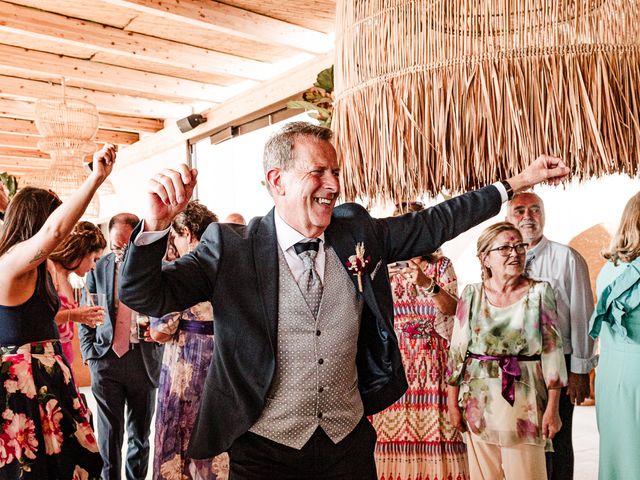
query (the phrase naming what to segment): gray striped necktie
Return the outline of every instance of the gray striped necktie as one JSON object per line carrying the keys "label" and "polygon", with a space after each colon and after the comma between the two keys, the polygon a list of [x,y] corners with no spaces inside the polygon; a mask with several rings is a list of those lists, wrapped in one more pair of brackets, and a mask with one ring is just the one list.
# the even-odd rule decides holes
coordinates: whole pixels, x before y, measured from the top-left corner
{"label": "gray striped necktie", "polygon": [[304,270],[298,281],[299,287],[310,309],[315,317],[317,317],[323,291],[323,286],[319,276],[315,268],[315,261],[318,251],[318,240],[310,242],[300,242],[294,245],[295,250],[297,254],[303,262]]}

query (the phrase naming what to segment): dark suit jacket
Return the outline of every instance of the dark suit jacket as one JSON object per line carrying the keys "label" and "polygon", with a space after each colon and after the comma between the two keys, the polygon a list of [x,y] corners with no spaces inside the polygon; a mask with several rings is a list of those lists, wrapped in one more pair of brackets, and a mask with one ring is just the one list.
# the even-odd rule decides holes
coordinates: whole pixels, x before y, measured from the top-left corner
{"label": "dark suit jacket", "polygon": [[[278,247],[272,210],[267,216],[253,219],[247,227],[214,223],[209,226],[195,251],[170,265],[161,266],[166,246],[166,238],[145,246],[129,245],[122,269],[120,298],[133,309],[155,316],[184,309],[206,299],[213,304],[216,323],[214,357],[208,372],[199,415],[192,433],[189,453],[195,458],[207,458],[227,450],[236,438],[245,433],[261,414],[276,366],[278,304]],[[333,248],[344,265],[355,252],[356,243],[363,242],[370,261],[367,274],[363,276],[364,306],[358,342],[357,365],[359,387],[366,415],[380,411],[398,399],[408,387],[393,327],[393,305],[386,265],[392,261],[404,260],[435,251],[442,243],[498,213],[502,203],[496,187],[490,186],[453,199],[421,212],[388,219],[374,219],[358,204],[345,204],[335,208],[331,223],[325,232],[326,244]],[[135,238],[139,231],[139,225],[130,238]],[[356,289],[358,280],[350,273]]]}
{"label": "dark suit jacket", "polygon": [[[79,337],[82,356],[85,361],[100,359],[108,352],[112,345],[116,311],[114,302],[115,255],[111,253],[104,256],[97,262],[95,270],[88,273],[86,283],[87,291],[94,293],[105,293],[107,298],[108,314],[103,324],[94,329],[82,324],[79,325]],[[160,370],[163,349],[161,345],[151,342],[141,342],[140,346],[146,372],[153,385],[157,386]]]}

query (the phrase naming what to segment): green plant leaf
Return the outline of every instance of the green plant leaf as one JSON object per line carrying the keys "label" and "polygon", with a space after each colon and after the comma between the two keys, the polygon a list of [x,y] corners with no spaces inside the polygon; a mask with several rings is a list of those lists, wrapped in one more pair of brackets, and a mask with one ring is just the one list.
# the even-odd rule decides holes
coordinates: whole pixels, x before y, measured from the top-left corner
{"label": "green plant leaf", "polygon": [[16,177],[7,173],[8,172],[2,172],[0,175],[0,182],[6,187],[10,200],[14,196],[17,191],[18,187],[18,182]]}
{"label": "green plant leaf", "polygon": [[316,82],[314,85],[317,87],[323,88],[325,90],[329,93],[333,92],[334,86],[334,81],[333,66],[328,68],[321,71],[317,76]]}

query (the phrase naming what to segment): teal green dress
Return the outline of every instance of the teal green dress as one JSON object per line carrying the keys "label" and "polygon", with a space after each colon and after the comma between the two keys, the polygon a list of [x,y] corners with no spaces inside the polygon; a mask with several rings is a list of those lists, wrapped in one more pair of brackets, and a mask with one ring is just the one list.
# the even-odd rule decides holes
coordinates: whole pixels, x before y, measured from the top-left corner
{"label": "teal green dress", "polygon": [[596,407],[598,428],[600,435],[599,462],[599,480],[640,480],[640,257],[630,263],[620,263],[615,267],[612,262],[607,262],[598,275],[596,286],[598,302],[590,323],[590,336],[600,338],[600,356],[596,379]]}

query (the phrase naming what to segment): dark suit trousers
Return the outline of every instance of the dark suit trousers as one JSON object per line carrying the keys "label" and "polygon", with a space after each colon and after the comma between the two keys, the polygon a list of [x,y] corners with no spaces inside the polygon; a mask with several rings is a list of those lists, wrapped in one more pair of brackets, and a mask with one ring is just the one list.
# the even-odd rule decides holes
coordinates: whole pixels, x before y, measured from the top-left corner
{"label": "dark suit trousers", "polygon": [[150,428],[155,406],[156,389],[148,378],[140,349],[135,347],[120,358],[111,350],[103,357],[99,359],[89,360],[92,380],[92,391],[98,405],[97,420],[100,452],[104,462],[102,473],[102,480],[119,480],[121,476],[121,455],[125,421],[125,404],[127,409],[126,424],[128,443],[126,463],[126,480],[143,479],[147,476],[150,444],[149,438]]}
{"label": "dark suit trousers", "polygon": [[376,432],[368,420],[364,417],[354,430],[335,445],[321,428],[317,429],[301,450],[291,448],[250,432],[245,433],[234,442],[230,450],[230,480],[377,480],[374,456],[374,449],[376,441]]}
{"label": "dark suit trousers", "polygon": [[[547,476],[549,480],[573,480],[574,468],[574,454],[572,442],[572,420],[574,408],[567,393],[567,387],[561,389],[561,394],[559,404],[559,412],[562,425],[561,430],[554,436],[553,441],[554,452],[550,452],[546,454]],[[565,355],[565,359],[567,367],[567,372],[570,372],[570,355]]]}

